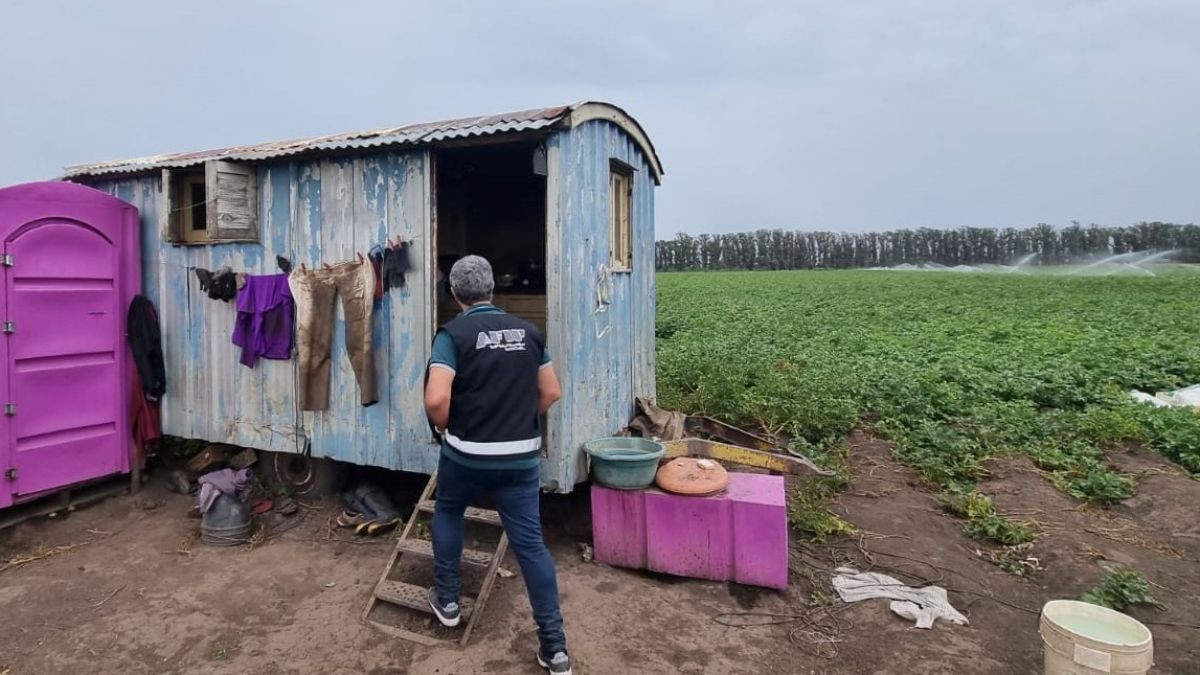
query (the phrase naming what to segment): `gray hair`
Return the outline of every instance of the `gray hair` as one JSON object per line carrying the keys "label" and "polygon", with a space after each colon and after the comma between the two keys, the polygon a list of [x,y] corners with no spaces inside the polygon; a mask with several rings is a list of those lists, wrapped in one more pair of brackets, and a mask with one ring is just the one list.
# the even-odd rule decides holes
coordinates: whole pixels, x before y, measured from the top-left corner
{"label": "gray hair", "polygon": [[491,299],[494,288],[493,270],[490,264],[485,258],[475,255],[469,255],[460,259],[453,265],[449,275],[450,287],[456,298],[464,304],[473,304]]}

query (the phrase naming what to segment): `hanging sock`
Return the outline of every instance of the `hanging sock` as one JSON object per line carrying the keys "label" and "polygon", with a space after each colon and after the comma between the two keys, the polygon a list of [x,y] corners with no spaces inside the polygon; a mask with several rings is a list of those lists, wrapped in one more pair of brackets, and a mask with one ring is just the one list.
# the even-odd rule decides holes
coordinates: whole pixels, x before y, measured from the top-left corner
{"label": "hanging sock", "polygon": [[376,301],[381,300],[386,289],[385,281],[382,275],[386,255],[386,251],[382,246],[377,244],[370,251],[368,255],[372,265],[375,278],[375,286],[374,297]]}

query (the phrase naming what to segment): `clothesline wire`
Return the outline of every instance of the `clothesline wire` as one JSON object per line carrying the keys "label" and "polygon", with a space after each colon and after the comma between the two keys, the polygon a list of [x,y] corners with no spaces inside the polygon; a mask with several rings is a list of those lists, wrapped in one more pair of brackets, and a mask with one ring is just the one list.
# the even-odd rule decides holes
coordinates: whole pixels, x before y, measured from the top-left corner
{"label": "clothesline wire", "polygon": [[[185,265],[168,261],[160,258],[157,263],[157,267],[169,267],[191,271],[199,269],[211,269],[195,265]],[[310,263],[306,262],[300,263],[293,261],[293,270],[300,264],[313,265],[318,265],[322,263]],[[420,235],[404,239],[403,242],[410,242],[418,239]],[[365,257],[369,256],[369,248],[367,253],[361,254]],[[380,246],[380,244],[375,244],[370,247]],[[245,272],[249,274],[253,274],[253,272]],[[320,269],[316,267],[312,269]]]}
{"label": "clothesline wire", "polygon": [[199,206],[203,206],[207,207],[208,205],[216,202],[217,197],[212,197],[200,202],[195,202],[186,206],[182,206],[178,208],[172,209],[168,212],[172,214],[193,209]]}
{"label": "clothesline wire", "polygon": [[[301,408],[300,397],[300,372],[298,359],[290,359],[292,368],[294,425],[295,433],[293,434],[296,454],[309,456],[311,452],[311,443],[306,426],[304,412]],[[365,261],[370,258],[371,252],[378,248],[390,249],[413,243],[421,238],[420,234],[409,236],[399,234],[386,237],[382,243],[376,243],[367,248],[367,253],[355,252],[357,258]],[[167,267],[185,270],[189,272],[204,268],[194,265],[185,265],[168,261],[160,258],[157,265],[161,268]],[[189,206],[173,210],[172,213],[193,207]],[[305,262],[296,263],[293,261],[293,270],[297,264],[303,266]],[[215,198],[202,203],[206,205],[213,202]],[[314,267],[320,263],[312,263],[315,270],[320,268]],[[392,243],[398,237],[398,243]],[[297,214],[293,214],[294,221]]]}

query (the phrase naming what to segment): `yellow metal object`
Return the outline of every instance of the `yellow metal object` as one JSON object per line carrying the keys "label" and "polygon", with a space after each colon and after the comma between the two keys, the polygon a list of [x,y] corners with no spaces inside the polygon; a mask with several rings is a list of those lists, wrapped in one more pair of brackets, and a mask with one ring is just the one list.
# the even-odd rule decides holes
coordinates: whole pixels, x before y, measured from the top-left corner
{"label": "yellow metal object", "polygon": [[664,459],[689,456],[706,458],[793,475],[807,475],[830,476],[834,473],[822,469],[806,458],[753,449],[725,443],[695,438],[687,438],[673,441],[662,441],[666,451]]}

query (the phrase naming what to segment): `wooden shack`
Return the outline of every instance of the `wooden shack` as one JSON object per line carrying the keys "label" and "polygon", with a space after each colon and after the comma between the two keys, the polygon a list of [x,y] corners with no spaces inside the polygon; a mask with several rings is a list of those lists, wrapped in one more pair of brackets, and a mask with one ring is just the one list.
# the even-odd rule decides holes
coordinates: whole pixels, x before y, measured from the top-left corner
{"label": "wooden shack", "polygon": [[[566,492],[588,475],[582,443],[617,432],[631,417],[635,397],[655,394],[654,192],[663,170],[647,134],[629,114],[609,103],[590,103],[199,152],[180,153],[69,167],[64,178],[97,188],[137,207],[140,214],[143,290],[160,309],[168,383],[161,414],[165,434],[429,474],[439,457],[423,412],[423,375],[435,329],[456,312],[439,281],[454,259],[471,252],[491,259],[497,278],[496,304],[543,327],[565,394],[548,416],[543,469],[545,489]],[[231,338],[235,314],[231,304],[208,299],[198,287],[195,268],[262,274],[277,273],[277,255],[310,267],[352,259],[398,235],[409,242],[412,265],[403,287],[388,292],[375,308],[373,334],[380,403],[362,408],[344,344],[344,319],[339,305],[334,333],[331,409],[307,413],[298,406],[296,361],[261,361],[254,369],[241,366]]]}

